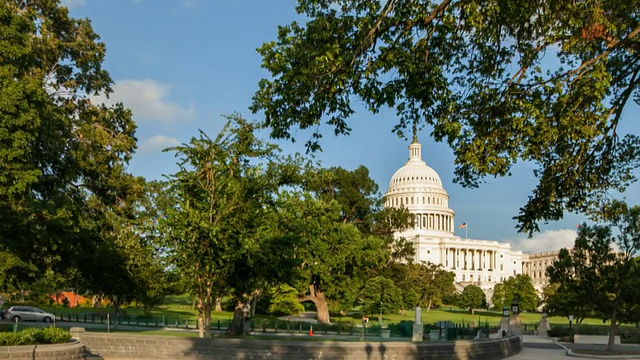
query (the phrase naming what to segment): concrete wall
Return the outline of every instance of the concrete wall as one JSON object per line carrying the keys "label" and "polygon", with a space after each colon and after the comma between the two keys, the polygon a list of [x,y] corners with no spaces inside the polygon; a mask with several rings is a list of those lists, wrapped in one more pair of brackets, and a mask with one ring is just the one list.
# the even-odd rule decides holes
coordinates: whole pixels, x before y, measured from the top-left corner
{"label": "concrete wall", "polygon": [[4,346],[0,347],[0,360],[9,359],[21,359],[56,360],[78,360],[85,359],[85,346],[75,339],[71,342],[66,344],[38,345],[10,346]]}
{"label": "concrete wall", "polygon": [[379,342],[366,343],[362,342],[314,341],[284,341],[244,339],[208,339],[126,334],[84,333],[73,329],[72,334],[86,345],[89,354],[105,358],[174,359],[178,358],[187,360],[220,359],[268,359],[299,360],[321,359],[325,360],[336,359],[366,359],[370,360],[385,359],[442,359],[480,359],[484,360],[499,359],[519,353],[522,349],[520,337],[512,337],[495,340],[446,342],[441,343]]}

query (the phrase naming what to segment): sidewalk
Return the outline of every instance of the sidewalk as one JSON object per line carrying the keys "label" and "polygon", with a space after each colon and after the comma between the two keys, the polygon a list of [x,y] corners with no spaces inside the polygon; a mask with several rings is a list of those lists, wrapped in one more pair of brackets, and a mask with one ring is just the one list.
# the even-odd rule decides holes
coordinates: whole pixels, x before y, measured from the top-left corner
{"label": "sidewalk", "polygon": [[568,356],[586,358],[609,359],[640,359],[640,345],[636,344],[628,344],[614,345],[612,353],[606,354],[606,345],[585,344],[563,343],[557,343],[566,348]]}

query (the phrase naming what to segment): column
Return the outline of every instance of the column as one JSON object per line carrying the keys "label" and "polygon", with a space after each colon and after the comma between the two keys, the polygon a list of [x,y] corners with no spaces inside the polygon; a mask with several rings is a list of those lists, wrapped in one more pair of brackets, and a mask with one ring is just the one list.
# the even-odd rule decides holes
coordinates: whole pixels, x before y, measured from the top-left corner
{"label": "column", "polygon": [[452,248],[450,248],[449,251],[451,251],[451,267],[452,269],[456,267],[456,249]]}
{"label": "column", "polygon": [[498,251],[494,250],[492,256],[492,268],[495,272],[496,271],[497,265],[497,252]]}

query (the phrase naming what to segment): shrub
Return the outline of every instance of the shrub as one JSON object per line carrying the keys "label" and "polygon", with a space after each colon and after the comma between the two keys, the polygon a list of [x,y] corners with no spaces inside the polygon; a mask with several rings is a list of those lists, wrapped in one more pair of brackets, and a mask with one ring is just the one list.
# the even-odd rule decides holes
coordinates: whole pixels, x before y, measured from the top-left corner
{"label": "shrub", "polygon": [[403,320],[398,323],[392,323],[388,325],[389,330],[390,330],[392,335],[397,335],[403,337],[411,337],[413,334],[413,321],[409,321]]}
{"label": "shrub", "polygon": [[555,327],[551,327],[551,328],[547,333],[549,337],[559,337],[557,338],[567,337],[571,335],[571,332],[568,327],[554,326]]}
{"label": "shrub", "polygon": [[629,343],[640,344],[640,329],[636,328],[620,328],[619,331],[620,338],[622,343]]}
{"label": "shrub", "polygon": [[37,344],[53,344],[66,343],[71,339],[71,335],[67,330],[63,329],[50,327],[51,328],[28,328],[16,333],[10,332],[6,332],[0,333],[0,346],[36,345]]}
{"label": "shrub", "polygon": [[305,310],[304,308],[298,301],[298,291],[294,288],[286,284],[275,288],[272,291],[271,303],[268,310],[271,314],[278,315],[295,315]]}
{"label": "shrub", "polygon": [[38,302],[30,300],[25,300],[24,302],[8,301],[5,302],[3,306],[4,308],[8,308],[12,306],[26,306],[39,307],[43,307],[41,306],[43,305]]}

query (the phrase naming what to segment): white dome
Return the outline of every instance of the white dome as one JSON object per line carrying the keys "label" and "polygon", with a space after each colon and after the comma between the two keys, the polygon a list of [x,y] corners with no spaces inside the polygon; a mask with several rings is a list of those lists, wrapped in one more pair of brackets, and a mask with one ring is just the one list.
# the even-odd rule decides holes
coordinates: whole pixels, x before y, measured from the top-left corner
{"label": "white dome", "polygon": [[421,191],[434,191],[438,193],[443,193],[444,189],[440,178],[436,171],[427,165],[421,158],[421,145],[415,136],[409,147],[409,159],[404,166],[397,170],[390,180],[389,187],[387,194],[397,193],[396,192],[415,191],[419,189]]}
{"label": "white dome", "polygon": [[441,180],[438,174],[422,160],[417,161],[413,160],[409,160],[405,165],[398,170],[396,172],[392,177],[389,186],[389,192],[405,186],[415,187],[418,186],[434,187],[439,189],[443,189]]}
{"label": "white dome", "polygon": [[414,134],[414,138],[409,147],[409,159],[391,178],[388,189],[384,196],[384,207],[405,208],[415,217],[413,227],[395,235],[409,238],[418,235],[438,237],[454,235],[454,211],[447,206],[449,197],[438,174],[421,159],[421,146]]}

